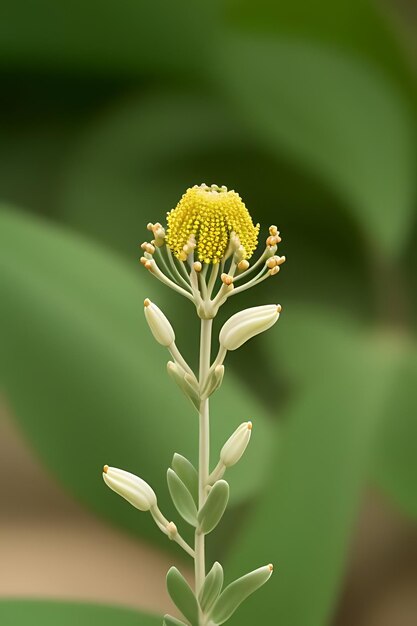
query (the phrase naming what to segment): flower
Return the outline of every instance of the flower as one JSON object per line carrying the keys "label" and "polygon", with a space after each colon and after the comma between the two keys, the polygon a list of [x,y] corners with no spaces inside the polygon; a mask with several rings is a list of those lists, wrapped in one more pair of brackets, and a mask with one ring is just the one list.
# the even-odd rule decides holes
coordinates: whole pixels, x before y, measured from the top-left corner
{"label": "flower", "polygon": [[232,190],[228,191],[226,187],[210,186],[203,184],[189,188],[174,209],[167,214],[167,223],[166,242],[178,259],[185,260],[189,251],[195,247],[199,261],[206,263],[218,264],[225,256],[234,233],[236,238],[235,245],[240,251],[243,259],[250,259],[257,246],[260,224],[254,225],[251,217],[239,194]]}

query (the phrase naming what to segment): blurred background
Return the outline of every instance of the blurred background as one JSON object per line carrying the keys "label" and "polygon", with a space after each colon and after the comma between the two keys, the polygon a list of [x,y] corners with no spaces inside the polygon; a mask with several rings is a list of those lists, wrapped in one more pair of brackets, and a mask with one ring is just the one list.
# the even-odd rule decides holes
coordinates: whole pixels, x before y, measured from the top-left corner
{"label": "blurred background", "polygon": [[114,0],[95,1],[3,0],[0,7],[0,135],[0,434],[0,616],[4,624],[153,626],[162,622],[161,615],[172,608],[163,584],[166,570],[174,563],[190,574],[190,564],[151,522],[103,486],[100,468],[106,463],[134,471],[153,485],[167,518],[177,519],[169,501],[164,475],[175,450],[196,460],[197,428],[194,412],[165,374],[167,355],[152,339],[142,315],[142,300],[148,296],[162,307],[176,328],[180,349],[195,364],[199,329],[191,304],[156,284],[137,262],[148,222],[162,221],[189,185],[212,182],[238,190],[265,237],[269,224],[277,224],[283,238],[279,253],[288,257],[279,275],[234,299],[217,324],[242,307],[280,301],[284,310],[277,327],[227,357],[226,379],[212,403],[213,462],[223,441],[241,421],[251,418],[255,426],[249,453],[230,477],[233,497],[227,519],[209,541],[209,559],[223,561],[228,581],[264,563],[275,563],[273,580],[248,601],[229,623],[249,626],[256,622],[289,626],[411,626],[417,624],[417,505],[416,180],[416,5],[410,0],[223,1],[217,2]]}

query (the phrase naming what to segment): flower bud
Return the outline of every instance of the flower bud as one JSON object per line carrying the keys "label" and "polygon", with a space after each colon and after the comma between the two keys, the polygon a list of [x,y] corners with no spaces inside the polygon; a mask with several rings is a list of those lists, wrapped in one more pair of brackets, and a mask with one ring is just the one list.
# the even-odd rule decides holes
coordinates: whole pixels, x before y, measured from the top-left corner
{"label": "flower bud", "polygon": [[279,305],[262,305],[264,306],[253,307],[240,312],[230,317],[223,326],[220,332],[219,339],[221,346],[230,351],[238,348],[247,341],[258,334],[268,329],[278,320],[281,309]]}
{"label": "flower bud", "polygon": [[241,424],[234,432],[224,445],[220,453],[220,457],[221,461],[225,467],[230,467],[236,464],[240,459],[245,451],[250,440],[252,429],[252,422],[248,421]]}
{"label": "flower bud", "polygon": [[178,533],[177,527],[174,522],[173,523],[172,521],[168,523],[166,527],[167,535],[170,540],[174,540]]}
{"label": "flower bud", "polygon": [[139,477],[129,472],[116,468],[105,465],[103,469],[103,478],[108,487],[120,495],[136,508],[142,511],[147,511],[157,505],[157,499],[155,494],[151,487],[143,480]]}
{"label": "flower bud", "polygon": [[172,345],[175,340],[175,333],[170,323],[162,311],[153,303],[149,299],[145,299],[144,304],[144,310],[146,319],[153,335],[157,342],[164,346],[168,347]]}

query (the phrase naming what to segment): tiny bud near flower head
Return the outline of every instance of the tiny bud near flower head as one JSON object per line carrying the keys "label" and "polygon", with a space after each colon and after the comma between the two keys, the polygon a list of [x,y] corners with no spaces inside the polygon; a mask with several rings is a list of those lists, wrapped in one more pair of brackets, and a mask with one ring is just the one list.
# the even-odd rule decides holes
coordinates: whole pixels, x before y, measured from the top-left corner
{"label": "tiny bud near flower head", "polygon": [[172,522],[172,521],[168,523],[166,527],[167,532],[167,536],[168,536],[170,540],[173,540],[176,536],[178,533],[177,527],[174,522]]}
{"label": "tiny bud near flower head", "polygon": [[250,264],[249,263],[246,259],[243,259],[237,266],[239,271],[244,271],[248,269]]}
{"label": "tiny bud near flower head", "polygon": [[277,274],[280,270],[280,267],[277,265],[273,267],[270,271],[270,275],[273,276]]}
{"label": "tiny bud near flower head", "polygon": [[193,264],[193,269],[197,272],[201,272],[202,270],[202,263],[198,261]]}
{"label": "tiny bud near flower head", "polygon": [[270,328],[279,319],[279,312],[276,305],[265,305],[263,306],[253,307],[240,312],[234,315],[226,321],[221,330],[219,337],[220,345],[227,350],[234,350],[240,347],[244,343],[256,335]]}
{"label": "tiny bud near flower head", "polygon": [[234,432],[224,445],[220,453],[220,459],[225,467],[230,467],[234,465],[239,461],[246,449],[251,437],[252,426],[252,422],[248,421],[241,424]]}
{"label": "tiny bud near flower head", "polygon": [[162,311],[153,303],[149,299],[145,299],[144,306],[145,317],[152,333],[157,342],[166,347],[171,346],[175,340],[175,333],[170,323]]}
{"label": "tiny bud near flower head", "polygon": [[272,573],[274,568],[273,564],[268,564],[268,567],[271,573]]}
{"label": "tiny bud near flower head", "polygon": [[141,478],[127,471],[105,465],[103,469],[103,478],[108,487],[125,499],[136,508],[142,511],[147,511],[157,505],[157,499],[155,494],[151,487]]}
{"label": "tiny bud near flower head", "polygon": [[233,277],[225,273],[224,273],[222,274],[221,275],[221,279],[224,284],[228,286],[232,284],[233,282]]}

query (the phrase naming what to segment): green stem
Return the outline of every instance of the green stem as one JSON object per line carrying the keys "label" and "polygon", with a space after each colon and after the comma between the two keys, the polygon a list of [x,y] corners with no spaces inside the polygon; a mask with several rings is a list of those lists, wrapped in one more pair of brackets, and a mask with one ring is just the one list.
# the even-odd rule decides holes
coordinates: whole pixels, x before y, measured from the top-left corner
{"label": "green stem", "polygon": [[[202,507],[206,499],[206,489],[209,473],[209,458],[210,444],[209,421],[209,399],[201,400],[199,415],[199,508]],[[199,380],[201,386],[207,375],[210,368],[211,346],[212,319],[201,319],[200,350]],[[205,539],[204,534],[197,531],[195,535],[195,588],[197,597],[205,580]],[[200,614],[200,625],[204,622]]]}

